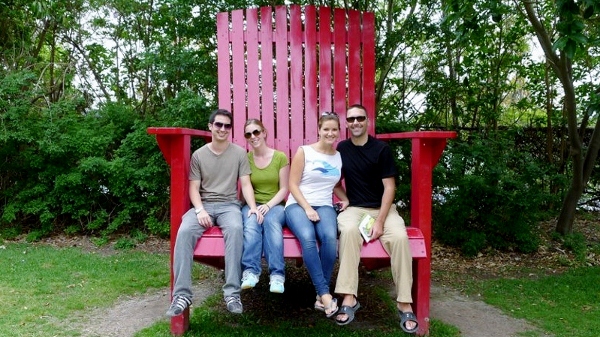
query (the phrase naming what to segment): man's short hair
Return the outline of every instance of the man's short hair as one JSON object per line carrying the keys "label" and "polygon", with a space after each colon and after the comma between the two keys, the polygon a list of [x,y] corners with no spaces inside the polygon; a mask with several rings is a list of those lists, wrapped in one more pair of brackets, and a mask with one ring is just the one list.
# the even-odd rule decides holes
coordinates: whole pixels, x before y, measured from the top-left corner
{"label": "man's short hair", "polygon": [[364,113],[367,113],[367,109],[361,104],[354,104],[350,106],[349,106],[347,110],[354,109],[352,108],[357,108],[362,110],[366,112]]}
{"label": "man's short hair", "polygon": [[217,115],[221,115],[229,118],[232,123],[233,123],[233,117],[231,112],[225,109],[215,109],[211,114],[209,118],[209,123],[213,124]]}

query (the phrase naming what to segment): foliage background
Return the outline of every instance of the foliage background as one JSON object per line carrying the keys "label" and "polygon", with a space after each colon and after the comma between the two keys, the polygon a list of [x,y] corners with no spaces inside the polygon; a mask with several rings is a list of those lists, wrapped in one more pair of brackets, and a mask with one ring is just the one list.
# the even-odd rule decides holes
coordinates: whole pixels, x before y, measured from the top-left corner
{"label": "foliage background", "polygon": [[[168,235],[169,171],[154,138],[145,132],[148,126],[176,126],[205,129],[208,114],[215,106],[215,13],[250,6],[279,5],[284,1],[160,0],[60,0],[52,1],[0,0],[0,236],[11,237],[26,233],[31,241],[58,231],[106,236],[116,233],[141,233]],[[435,171],[434,235],[446,243],[459,246],[470,255],[488,247],[531,252],[537,248],[535,222],[557,216],[574,173],[570,156],[573,136],[568,133],[563,84],[536,47],[536,37],[520,1],[453,0],[439,1],[298,1],[294,3],[345,7],[375,12],[378,23],[377,72],[378,132],[436,129],[458,130],[459,138],[450,142]],[[583,152],[591,142],[600,105],[598,35],[600,6],[595,1],[538,1],[536,9],[558,51],[569,57],[576,96],[578,131],[584,141]],[[401,171],[397,199],[410,209],[410,145],[393,142]],[[595,201],[598,170],[593,170],[583,197],[571,202]]]}

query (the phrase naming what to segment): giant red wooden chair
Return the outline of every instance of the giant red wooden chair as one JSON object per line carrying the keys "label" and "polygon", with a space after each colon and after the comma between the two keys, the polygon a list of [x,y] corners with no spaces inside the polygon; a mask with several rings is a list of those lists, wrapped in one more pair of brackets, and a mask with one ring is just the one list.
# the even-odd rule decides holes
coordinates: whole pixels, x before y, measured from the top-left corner
{"label": "giant red wooden chair", "polygon": [[[342,120],[342,135],[347,135],[344,121],[346,106],[359,103],[365,106],[371,121],[369,133],[375,135],[375,21],[373,13],[323,7],[291,5],[285,6],[254,8],[217,14],[218,75],[218,106],[233,112],[232,142],[246,147],[243,123],[250,118],[261,119],[269,133],[268,144],[291,156],[300,145],[317,141],[317,121],[321,112],[336,111]],[[413,308],[419,320],[419,335],[427,334],[429,330],[432,172],[446,144],[446,139],[456,137],[455,132],[439,131],[420,131],[376,135],[380,140],[410,139],[412,143],[411,222],[408,231],[413,257]],[[191,137],[202,137],[210,141],[210,132],[183,128],[151,127],[148,132],[156,135],[159,146],[171,169],[171,257],[182,215],[191,207],[188,192],[188,174],[191,151],[190,146]],[[197,244],[194,255],[196,261],[220,268],[224,265],[224,245],[220,229],[216,227],[206,232]],[[389,266],[389,258],[379,241],[363,245],[361,263],[368,269]],[[284,254],[286,258],[301,259],[301,247],[287,228],[284,234]],[[184,314],[171,319],[171,332],[180,336],[189,327],[189,309]]]}

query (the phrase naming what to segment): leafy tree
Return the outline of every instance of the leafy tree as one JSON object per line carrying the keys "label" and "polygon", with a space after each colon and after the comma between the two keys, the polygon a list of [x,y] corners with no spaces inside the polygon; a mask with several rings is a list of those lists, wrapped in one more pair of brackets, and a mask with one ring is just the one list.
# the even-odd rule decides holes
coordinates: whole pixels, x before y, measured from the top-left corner
{"label": "leafy tree", "polygon": [[[550,67],[560,82],[563,92],[562,108],[567,121],[569,140],[572,178],[570,187],[564,199],[562,209],[556,225],[556,231],[564,235],[569,234],[573,231],[573,225],[577,204],[591,176],[600,148],[600,126],[598,122],[600,106],[600,89],[589,91],[594,86],[588,84],[588,90],[578,99],[575,81],[582,78],[577,75],[574,63],[582,62],[587,71],[598,70],[597,51],[600,41],[597,37],[599,28],[597,20],[600,10],[600,5],[595,1],[586,1],[562,0],[557,2],[549,1],[536,2],[526,1],[519,2],[520,6],[524,11],[535,33]],[[588,143],[584,145],[583,136],[579,130],[585,130],[593,117],[596,118],[594,133]],[[578,101],[587,108],[578,109]],[[551,16],[547,13],[557,13]]]}

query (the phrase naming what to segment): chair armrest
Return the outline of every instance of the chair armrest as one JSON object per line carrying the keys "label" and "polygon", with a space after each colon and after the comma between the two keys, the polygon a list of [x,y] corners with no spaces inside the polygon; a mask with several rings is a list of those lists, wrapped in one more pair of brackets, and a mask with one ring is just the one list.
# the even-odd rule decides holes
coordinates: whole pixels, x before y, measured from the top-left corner
{"label": "chair armrest", "polygon": [[180,159],[180,154],[187,154],[188,158],[190,155],[190,143],[191,137],[201,137],[207,142],[211,140],[211,132],[207,131],[187,128],[169,127],[149,127],[147,130],[148,134],[152,134],[156,135],[157,141],[160,149],[168,164],[171,165],[172,161]]}
{"label": "chair armrest", "polygon": [[456,138],[457,134],[455,131],[410,131],[408,132],[402,132],[381,134],[377,134],[376,138],[383,140],[404,139],[435,139],[444,140],[454,138]]}

